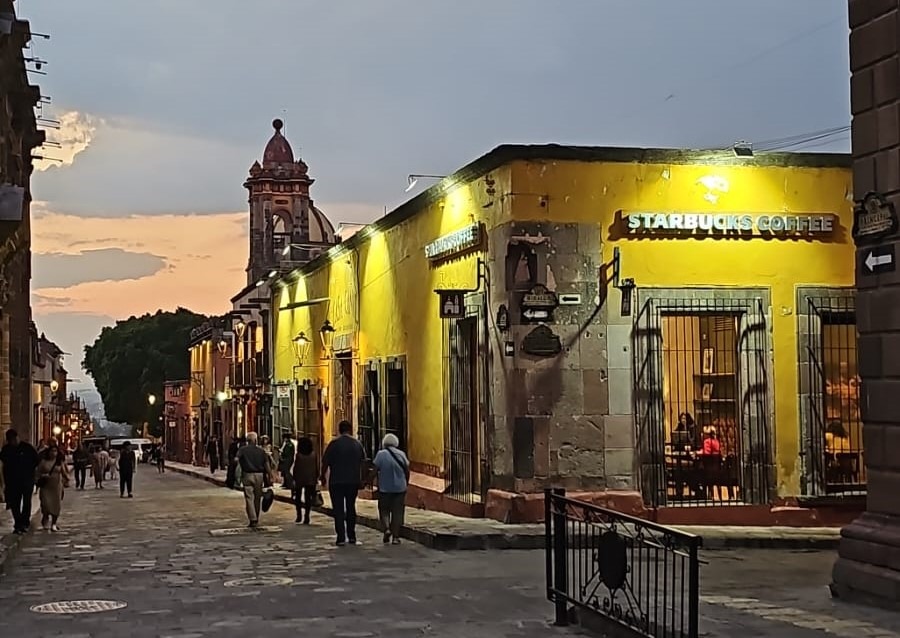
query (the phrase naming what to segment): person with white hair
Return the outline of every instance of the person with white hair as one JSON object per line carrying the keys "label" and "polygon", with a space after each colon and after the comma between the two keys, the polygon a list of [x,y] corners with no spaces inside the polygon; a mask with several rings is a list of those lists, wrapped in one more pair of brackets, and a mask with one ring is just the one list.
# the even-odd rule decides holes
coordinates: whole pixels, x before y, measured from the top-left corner
{"label": "person with white hair", "polygon": [[258,527],[266,475],[271,477],[273,470],[270,456],[258,443],[258,434],[250,431],[247,435],[247,445],[239,449],[235,460],[240,466],[246,511],[249,521],[249,527],[253,528]]}
{"label": "person with white hair", "polygon": [[410,466],[408,458],[403,451],[399,449],[399,439],[392,433],[387,433],[383,439],[382,448],[375,456],[374,462],[377,472],[379,517],[383,527],[383,543],[400,544],[400,533],[403,527],[405,507],[405,500],[410,474]]}

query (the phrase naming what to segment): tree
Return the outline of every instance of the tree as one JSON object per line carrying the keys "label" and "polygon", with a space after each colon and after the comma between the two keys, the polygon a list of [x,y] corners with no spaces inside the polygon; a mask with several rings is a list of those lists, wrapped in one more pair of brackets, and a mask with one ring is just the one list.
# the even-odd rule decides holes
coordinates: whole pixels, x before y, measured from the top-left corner
{"label": "tree", "polygon": [[[164,381],[190,379],[190,360],[188,351],[191,331],[209,318],[179,307],[175,312],[158,311],[152,315],[148,314],[117,322],[115,326],[105,326],[93,344],[85,347],[83,367],[91,375],[104,403],[106,417],[109,421],[125,423],[137,426],[146,421],[153,436],[162,436],[162,426],[160,419],[164,405]],[[152,394],[158,398],[154,405],[149,405],[148,398]]]}

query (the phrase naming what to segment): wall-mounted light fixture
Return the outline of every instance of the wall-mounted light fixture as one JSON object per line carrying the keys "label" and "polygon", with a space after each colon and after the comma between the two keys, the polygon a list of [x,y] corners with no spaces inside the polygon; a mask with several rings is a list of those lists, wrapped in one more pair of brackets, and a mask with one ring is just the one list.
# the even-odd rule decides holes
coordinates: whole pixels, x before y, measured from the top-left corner
{"label": "wall-mounted light fixture", "polygon": [[225,339],[221,339],[218,343],[217,346],[218,350],[221,355],[225,355],[227,352],[228,347],[228,343]]}
{"label": "wall-mounted light fixture", "polygon": [[497,329],[504,333],[509,330],[510,320],[508,308],[505,305],[501,304],[497,310],[496,323]]}
{"label": "wall-mounted light fixture", "polygon": [[59,382],[55,379],[50,382],[49,386],[52,393],[56,393],[59,389]]}
{"label": "wall-mounted light fixture", "polygon": [[410,192],[417,184],[420,179],[433,179],[438,180],[443,179],[447,176],[440,175],[414,174],[410,174],[408,177],[408,185],[404,192]]}
{"label": "wall-mounted light fixture", "polygon": [[293,344],[295,356],[300,366],[302,366],[305,359],[308,353],[311,343],[310,339],[306,336],[304,332],[300,332],[293,340]]}
{"label": "wall-mounted light fixture", "polygon": [[243,321],[239,321],[235,326],[235,330],[239,339],[242,339],[247,326]]}
{"label": "wall-mounted light fixture", "polygon": [[330,358],[332,352],[333,336],[334,338],[335,329],[328,319],[326,319],[319,330],[325,358]]}

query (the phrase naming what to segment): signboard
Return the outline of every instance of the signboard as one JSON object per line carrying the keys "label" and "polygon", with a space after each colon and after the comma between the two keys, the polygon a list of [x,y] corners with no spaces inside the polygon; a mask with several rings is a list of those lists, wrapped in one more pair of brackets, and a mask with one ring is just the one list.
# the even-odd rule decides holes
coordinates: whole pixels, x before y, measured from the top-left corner
{"label": "signboard", "polygon": [[538,356],[554,356],[560,353],[562,349],[561,342],[558,336],[553,333],[549,327],[542,325],[537,327],[523,338],[523,349],[526,353]]}
{"label": "signboard", "polygon": [[854,222],[852,232],[854,239],[859,243],[866,243],[896,232],[898,223],[894,205],[884,199],[882,195],[875,193],[868,193],[854,210]]}
{"label": "signboard", "polygon": [[276,397],[279,399],[290,399],[290,386],[286,385],[280,385],[276,387]]}
{"label": "signboard", "polygon": [[549,291],[543,284],[537,284],[530,291],[523,296],[521,304],[523,309],[545,309],[552,310],[556,308],[559,304],[557,297],[554,292]]}
{"label": "signboard", "polygon": [[171,428],[175,428],[176,426],[176,421],[172,420],[168,421],[168,427]]}
{"label": "signboard", "polygon": [[893,244],[873,247],[862,252],[862,275],[873,275],[885,272],[890,272],[894,271],[896,266],[894,248]]}
{"label": "signboard", "polygon": [[440,237],[425,246],[425,252],[426,258],[432,261],[440,260],[469,250],[480,244],[482,239],[482,226],[478,223],[474,223],[461,229]]}
{"label": "signboard", "polygon": [[559,305],[580,305],[582,302],[582,295],[577,293],[559,294]]}
{"label": "signboard", "polygon": [[439,307],[440,317],[448,319],[463,318],[465,315],[464,291],[451,290],[449,291],[438,291],[439,297]]}
{"label": "signboard", "polygon": [[544,309],[535,309],[527,308],[522,311],[523,318],[528,321],[546,321],[550,319],[550,310]]}
{"label": "signboard", "polygon": [[649,233],[668,234],[676,237],[685,236],[729,233],[741,235],[754,234],[763,236],[786,237],[801,235],[812,236],[819,236],[831,234],[837,225],[837,215],[833,213],[799,214],[767,214],[755,215],[738,213],[732,214],[725,214],[657,212],[640,212],[623,215],[628,231],[632,233]]}
{"label": "signboard", "polygon": [[514,342],[510,341],[506,341],[504,344],[504,355],[508,357],[513,357],[515,353],[515,347]]}

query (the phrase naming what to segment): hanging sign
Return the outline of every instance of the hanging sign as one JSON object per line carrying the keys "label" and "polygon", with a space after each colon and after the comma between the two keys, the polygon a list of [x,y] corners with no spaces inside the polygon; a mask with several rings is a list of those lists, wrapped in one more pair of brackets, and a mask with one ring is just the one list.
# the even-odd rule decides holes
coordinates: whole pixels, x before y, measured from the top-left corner
{"label": "hanging sign", "polygon": [[437,261],[469,250],[479,245],[482,239],[482,227],[480,223],[475,223],[461,229],[440,237],[425,246],[425,252],[426,258],[432,261]]}
{"label": "hanging sign", "polygon": [[869,193],[857,205],[854,210],[854,222],[852,232],[854,239],[859,243],[866,243],[897,231],[898,223],[894,205],[886,200],[880,193]]}
{"label": "hanging sign", "polygon": [[465,315],[464,291],[456,290],[448,290],[444,291],[438,291],[439,297],[439,312],[441,318],[452,319],[463,318]]}
{"label": "hanging sign", "polygon": [[276,397],[279,399],[285,399],[290,398],[290,386],[286,385],[280,385],[276,387]]}

